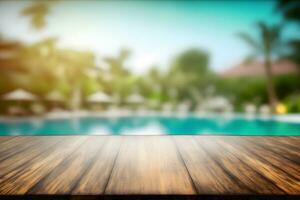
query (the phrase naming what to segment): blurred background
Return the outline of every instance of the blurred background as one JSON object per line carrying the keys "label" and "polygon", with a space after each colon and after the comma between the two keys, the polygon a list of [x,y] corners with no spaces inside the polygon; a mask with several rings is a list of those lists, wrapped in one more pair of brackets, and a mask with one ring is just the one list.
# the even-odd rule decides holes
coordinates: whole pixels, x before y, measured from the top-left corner
{"label": "blurred background", "polygon": [[81,111],[92,112],[106,112],[118,114],[135,111],[142,112],[232,112],[272,114],[300,113],[300,25],[300,2],[291,0],[239,1],[130,1],[52,0],[26,1],[0,0],[0,114],[6,116],[42,115],[57,112]]}

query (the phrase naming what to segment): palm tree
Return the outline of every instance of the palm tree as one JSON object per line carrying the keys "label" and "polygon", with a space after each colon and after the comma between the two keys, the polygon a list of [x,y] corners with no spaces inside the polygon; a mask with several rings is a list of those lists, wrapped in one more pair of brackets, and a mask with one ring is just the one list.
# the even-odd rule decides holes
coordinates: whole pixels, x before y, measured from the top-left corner
{"label": "palm tree", "polygon": [[[279,0],[277,4],[277,8],[282,14],[284,18],[287,22],[290,22],[298,24],[299,27],[300,25],[300,5],[298,1],[292,0]],[[288,55],[289,58],[294,61],[300,66],[300,40],[299,38],[295,38],[291,40],[290,39],[289,46],[291,49],[290,55]]]}
{"label": "palm tree", "polygon": [[271,26],[266,24],[260,21],[257,25],[260,36],[261,37],[257,40],[250,35],[246,33],[239,33],[238,36],[245,42],[249,45],[252,50],[252,52],[246,60],[249,62],[258,57],[263,58],[265,70],[266,82],[266,87],[270,106],[273,112],[275,111],[276,105],[278,101],[273,81],[272,64],[272,59],[280,57],[280,52],[282,48],[283,43],[281,35],[282,25],[277,25]]}

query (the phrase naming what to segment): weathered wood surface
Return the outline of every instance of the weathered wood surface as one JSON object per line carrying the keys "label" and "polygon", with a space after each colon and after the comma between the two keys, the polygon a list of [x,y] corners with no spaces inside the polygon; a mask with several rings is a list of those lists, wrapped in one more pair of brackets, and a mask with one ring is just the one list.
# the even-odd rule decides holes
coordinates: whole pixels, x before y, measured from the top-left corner
{"label": "weathered wood surface", "polygon": [[110,194],[174,194],[172,193],[181,194],[194,194],[195,192],[193,185],[185,166],[182,162],[181,157],[178,155],[176,147],[170,137],[155,137],[141,136],[139,137],[129,136],[124,139],[119,155],[112,172],[111,177],[107,186],[105,193]]}
{"label": "weathered wood surface", "polygon": [[15,137],[0,137],[0,194],[148,194],[296,194],[300,195],[300,137],[280,137],[216,136],[33,136],[19,136]]}

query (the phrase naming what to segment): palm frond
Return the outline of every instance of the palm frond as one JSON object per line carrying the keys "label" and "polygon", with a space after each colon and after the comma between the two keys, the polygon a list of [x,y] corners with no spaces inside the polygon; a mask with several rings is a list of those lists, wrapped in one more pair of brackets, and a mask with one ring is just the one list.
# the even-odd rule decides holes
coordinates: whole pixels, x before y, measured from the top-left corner
{"label": "palm frond", "polygon": [[255,51],[260,51],[261,47],[260,45],[253,37],[246,33],[238,33],[237,36],[246,43]]}
{"label": "palm frond", "polygon": [[269,56],[271,52],[272,46],[272,35],[270,30],[271,28],[265,23],[263,22],[259,22],[258,21],[257,26],[260,32],[260,36],[262,45],[263,54],[266,54],[264,55]]}
{"label": "palm frond", "polygon": [[280,9],[286,9],[284,8],[288,7],[296,1],[294,0],[279,0],[279,2],[277,4],[277,8]]}
{"label": "palm frond", "polygon": [[265,38],[267,41],[270,55],[271,54],[276,54],[284,49],[283,47],[286,46],[285,42],[282,37],[282,32],[284,24],[277,24],[279,25],[268,26],[266,32],[267,30],[267,37]]}
{"label": "palm frond", "polygon": [[283,14],[285,18],[290,20],[299,21],[300,17],[300,2],[297,0],[279,0],[278,4],[277,2],[277,8],[275,9],[282,11]]}

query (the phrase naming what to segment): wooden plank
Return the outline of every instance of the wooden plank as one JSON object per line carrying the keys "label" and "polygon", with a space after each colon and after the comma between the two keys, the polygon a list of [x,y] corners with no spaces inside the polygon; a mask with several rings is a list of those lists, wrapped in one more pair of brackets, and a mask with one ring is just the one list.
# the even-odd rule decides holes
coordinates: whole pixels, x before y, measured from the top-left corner
{"label": "wooden plank", "polygon": [[[297,179],[300,180],[300,165],[297,164],[282,156],[286,151],[284,153],[283,151],[279,154],[275,153],[269,149],[269,148],[258,145],[254,142],[250,142],[249,140],[244,139],[240,139],[236,137],[232,138],[224,137],[222,137],[222,140],[227,142],[232,143],[244,151],[248,152],[254,156],[259,160],[263,162],[265,162],[284,171],[287,175],[292,176]],[[258,137],[257,140],[260,140],[260,137]]]}
{"label": "wooden plank", "polygon": [[16,138],[18,136],[0,136],[0,145],[1,145],[12,139]]}
{"label": "wooden plank", "polygon": [[108,194],[195,194],[195,189],[187,171],[178,153],[175,145],[168,136],[141,136],[137,137],[127,136],[124,139],[107,187],[105,193]]}
{"label": "wooden plank", "polygon": [[300,138],[299,136],[297,137],[270,137],[265,139],[269,139],[267,140],[271,141],[275,144],[277,144],[281,146],[283,145],[284,146],[292,150],[294,149],[295,151],[299,152],[300,150]]}
{"label": "wooden plank", "polygon": [[[104,194],[193,194],[197,191],[201,194],[280,194],[284,193],[293,194],[300,194],[299,179],[299,152],[296,147],[299,141],[298,137],[279,138],[277,142],[275,137],[244,137],[222,136],[79,136],[19,136],[3,141],[0,146],[0,154],[6,158],[0,163],[0,194]],[[10,154],[7,158],[5,153]],[[283,142],[286,138],[288,142]]]}
{"label": "wooden plank", "polygon": [[179,150],[197,189],[200,194],[251,194],[252,192],[248,189],[238,180],[227,174],[226,171],[221,168],[216,161],[215,161],[202,149],[197,141],[193,137],[189,136],[178,136],[174,138]]}
{"label": "wooden plank", "polygon": [[106,137],[89,136],[86,142],[83,143],[80,147],[64,160],[61,164],[51,171],[51,173],[49,174],[39,182],[31,189],[29,190],[28,194],[70,194],[77,181],[79,181],[82,176],[89,168],[91,164],[101,148],[106,139]]}
{"label": "wooden plank", "polygon": [[[265,178],[249,165],[243,162],[240,155],[243,152],[235,151],[230,151],[221,144],[217,143],[217,137],[212,136],[206,137],[199,137],[195,136],[195,138],[206,153],[210,155],[225,171],[233,177],[241,182],[255,194],[257,193],[262,194],[280,194],[285,193],[281,189]],[[256,158],[251,158],[254,159]]]}
{"label": "wooden plank", "polygon": [[39,139],[40,140],[31,138],[31,139],[36,141],[29,148],[24,149],[22,152],[18,152],[13,156],[9,157],[0,163],[0,177],[1,177],[19,167],[27,163],[32,159],[38,155],[41,154],[49,148],[53,146],[59,142],[58,138],[48,137],[42,137]]}
{"label": "wooden plank", "polygon": [[94,163],[92,163],[90,168],[76,184],[74,188],[71,193],[74,194],[103,194],[104,192],[113,168],[121,143],[122,137],[118,137],[110,136],[103,146],[99,153],[96,155]]}
{"label": "wooden plank", "polygon": [[[288,176],[288,174],[279,169],[278,169],[271,165],[265,162],[258,157],[249,152],[246,148],[240,148],[242,147],[233,143],[225,142],[224,139],[220,138],[216,138],[217,144],[226,148],[226,151],[232,152],[234,154],[239,157],[240,161],[241,160],[253,169],[255,169],[260,175],[265,177],[269,180],[275,185],[280,188],[284,191],[289,194],[299,194],[300,188],[300,182],[292,177]],[[265,152],[259,152],[262,154]],[[238,139],[242,140],[241,138]]]}
{"label": "wooden plank", "polygon": [[[70,136],[65,139],[62,144],[53,149],[47,151],[31,160],[25,165],[11,172],[0,179],[0,194],[23,194],[27,193],[29,189],[35,185],[48,174],[54,169],[59,166],[63,166],[61,164],[64,160],[68,158],[71,153],[88,138],[83,136]],[[44,146],[40,146],[41,150]],[[59,136],[54,138],[60,138]]]}
{"label": "wooden plank", "polygon": [[39,144],[40,141],[42,141],[43,137],[29,137],[25,136],[27,137],[16,137],[11,140],[8,141],[0,146],[0,161],[2,161],[11,156],[12,156],[17,153],[25,151],[27,149],[28,149],[37,144]]}
{"label": "wooden plank", "polygon": [[269,138],[262,137],[258,138],[254,137],[248,137],[244,139],[246,139],[251,142],[261,146],[268,149],[268,150],[280,155],[285,158],[290,160],[300,165],[300,151],[293,151],[288,148],[277,143]]}

